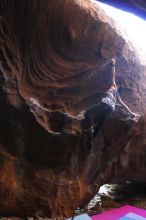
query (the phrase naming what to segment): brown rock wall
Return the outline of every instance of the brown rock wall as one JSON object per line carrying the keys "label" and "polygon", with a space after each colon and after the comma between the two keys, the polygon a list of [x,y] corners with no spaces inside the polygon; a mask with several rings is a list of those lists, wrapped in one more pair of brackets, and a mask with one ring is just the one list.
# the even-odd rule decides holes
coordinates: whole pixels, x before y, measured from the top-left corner
{"label": "brown rock wall", "polygon": [[[141,122],[137,118],[132,118],[122,108],[117,106],[116,110],[106,118],[108,111],[98,113],[97,121],[102,129],[95,137],[91,137],[89,131],[82,126],[83,114],[100,101],[112,84],[111,78],[112,70],[110,59],[114,57],[116,61],[116,75],[121,94],[133,111],[144,113],[144,97],[143,93],[145,89],[144,80],[145,67],[141,64],[133,46],[127,43],[115,23],[92,1],[70,0],[34,0],[27,0],[23,1],[17,0],[1,0],[0,5],[1,11],[0,22],[0,57],[1,61],[0,96],[0,196],[4,199],[0,199],[0,215],[31,216],[71,216],[76,208],[85,206],[99,189],[100,185],[115,179],[119,180],[117,173],[120,165],[119,161],[126,149],[128,143],[132,144]],[[146,175],[141,173],[142,182]],[[132,177],[135,181],[135,176],[131,172]],[[131,146],[135,149],[135,143]],[[127,176],[122,178],[126,180]]]}

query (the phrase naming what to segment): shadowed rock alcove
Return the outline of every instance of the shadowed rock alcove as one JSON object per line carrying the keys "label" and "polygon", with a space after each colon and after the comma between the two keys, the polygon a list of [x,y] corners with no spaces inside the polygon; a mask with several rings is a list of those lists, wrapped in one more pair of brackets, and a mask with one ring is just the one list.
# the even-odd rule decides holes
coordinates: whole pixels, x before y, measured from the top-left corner
{"label": "shadowed rock alcove", "polygon": [[[85,206],[98,191],[100,186],[106,183],[115,182],[133,181],[146,182],[146,145],[145,136],[146,132],[144,116],[146,83],[145,74],[146,68],[137,55],[134,45],[128,41],[114,21],[109,17],[105,13],[95,1],[85,0],[27,0],[23,1],[17,0],[0,0],[0,65],[1,69],[0,76],[0,198],[0,216],[29,216],[68,217],[73,215],[76,208]],[[127,104],[131,111],[140,114],[132,117],[130,113],[119,104],[117,104],[115,110],[110,113],[105,110],[94,112],[94,125],[97,131],[92,136],[92,131],[86,120],[87,113],[106,96],[113,83],[112,74],[116,71],[116,80],[121,98]],[[116,59],[113,65],[112,58]]]}

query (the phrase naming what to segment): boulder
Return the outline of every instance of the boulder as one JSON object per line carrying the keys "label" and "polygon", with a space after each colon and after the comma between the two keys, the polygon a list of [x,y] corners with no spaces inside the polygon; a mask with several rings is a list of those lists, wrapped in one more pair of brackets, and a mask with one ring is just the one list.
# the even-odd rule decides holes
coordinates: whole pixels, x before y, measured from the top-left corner
{"label": "boulder", "polygon": [[[125,173],[126,168],[131,176],[123,175],[122,182],[128,179],[137,180],[136,172],[131,172],[134,167],[130,155],[135,155],[136,149],[143,143],[144,121],[143,115],[145,106],[145,67],[139,58],[133,45],[128,41],[114,21],[106,15],[104,11],[95,2],[88,0],[34,0],[27,0],[23,1],[15,0],[0,0],[0,55],[1,59],[0,86],[0,194],[3,199],[0,200],[0,216],[41,216],[56,217],[63,216],[68,217],[72,215],[77,207],[84,207],[97,192],[101,185],[108,182],[121,180],[120,173]],[[98,112],[95,123],[100,124],[98,132],[93,136],[83,122],[87,121],[85,114],[104,98],[112,84],[112,72],[111,57],[116,60],[116,81],[122,98],[132,111],[139,113],[141,117],[137,116],[133,117],[118,104],[115,110],[110,114],[105,111]],[[141,155],[144,161],[145,153],[144,146],[137,156],[136,166],[140,166]],[[146,178],[145,174],[139,170],[140,181],[144,182]],[[138,134],[139,142],[134,141]],[[129,162],[123,165],[127,157]],[[143,165],[145,170],[145,161]]]}

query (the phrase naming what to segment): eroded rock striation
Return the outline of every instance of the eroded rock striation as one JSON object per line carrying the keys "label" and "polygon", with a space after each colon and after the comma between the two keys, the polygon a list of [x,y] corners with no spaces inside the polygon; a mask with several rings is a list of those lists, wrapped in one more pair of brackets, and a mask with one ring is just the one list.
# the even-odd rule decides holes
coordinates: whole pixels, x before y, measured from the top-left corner
{"label": "eroded rock striation", "polygon": [[[64,216],[72,216],[76,207],[84,207],[97,192],[100,186],[106,182],[131,180],[136,181],[137,177],[133,170],[139,167],[139,181],[144,182],[146,178],[145,169],[145,142],[144,138],[145,126],[143,115],[145,107],[145,67],[140,61],[133,46],[128,41],[115,24],[94,1],[83,0],[27,0],[23,1],[15,0],[0,0],[0,57],[1,61],[0,84],[0,194],[3,199],[0,200],[0,215],[31,216],[47,216],[51,217]],[[97,125],[101,125],[94,136],[90,134],[91,127],[86,125],[86,113],[104,98],[112,84],[112,70],[111,58],[116,59],[116,79],[121,97],[133,112],[138,112],[141,116],[132,117],[121,105],[116,105],[116,109],[110,115],[105,111],[98,112],[95,119]],[[143,158],[143,171],[140,172],[139,159]],[[137,160],[132,159],[136,154]],[[125,175],[126,169],[129,175]]]}

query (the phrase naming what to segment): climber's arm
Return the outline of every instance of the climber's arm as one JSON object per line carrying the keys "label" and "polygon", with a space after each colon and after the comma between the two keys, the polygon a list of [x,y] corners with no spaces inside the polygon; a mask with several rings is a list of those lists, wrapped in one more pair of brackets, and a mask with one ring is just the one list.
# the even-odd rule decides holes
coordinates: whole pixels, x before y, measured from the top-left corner
{"label": "climber's arm", "polygon": [[121,107],[122,105],[125,109],[126,110],[130,113],[133,115],[131,116],[135,116],[135,112],[134,114],[130,109],[122,100],[119,94],[117,96],[117,101],[120,105],[121,103]]}

